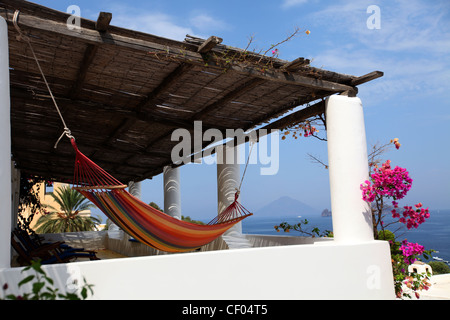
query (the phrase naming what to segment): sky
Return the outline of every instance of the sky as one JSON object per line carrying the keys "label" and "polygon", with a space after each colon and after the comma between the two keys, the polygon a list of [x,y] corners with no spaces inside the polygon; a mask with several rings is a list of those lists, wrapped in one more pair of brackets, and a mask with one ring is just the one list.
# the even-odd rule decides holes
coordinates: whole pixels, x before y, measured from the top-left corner
{"label": "sky", "polygon": [[[410,192],[401,204],[412,205],[420,202],[431,209],[449,209],[450,205],[450,6],[449,0],[423,1],[414,0],[402,1],[332,1],[310,0],[208,1],[200,0],[132,1],[36,0],[32,2],[65,12],[70,5],[79,6],[81,17],[96,20],[100,11],[112,12],[113,17],[110,24],[182,41],[187,34],[207,39],[211,34],[222,38],[224,44],[244,49],[252,37],[251,49],[264,51],[284,39],[297,28],[310,31],[309,35],[303,32],[279,47],[279,58],[287,60],[303,57],[310,59],[312,66],[347,74],[360,76],[376,70],[385,72],[383,77],[360,86],[358,95],[363,103],[368,148],[377,143],[384,144],[397,137],[402,145],[399,150],[393,148],[383,155],[383,159],[391,159],[392,165],[408,169],[413,182]],[[327,143],[314,138],[287,139],[279,142],[279,169],[276,175],[260,175],[261,164],[249,164],[241,190],[241,201],[247,209],[254,211],[283,196],[289,196],[320,210],[331,208],[328,171],[310,160],[309,153],[327,162]],[[181,203],[183,215],[206,220],[217,214],[217,188],[216,165],[191,164],[181,167]],[[163,206],[163,191],[162,174],[142,183],[142,200]]]}

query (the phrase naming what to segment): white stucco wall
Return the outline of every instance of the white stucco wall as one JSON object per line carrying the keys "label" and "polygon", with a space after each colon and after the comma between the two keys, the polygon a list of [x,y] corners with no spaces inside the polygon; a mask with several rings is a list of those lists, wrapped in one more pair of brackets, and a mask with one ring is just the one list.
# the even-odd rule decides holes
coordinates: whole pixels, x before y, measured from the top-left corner
{"label": "white stucco wall", "polygon": [[7,24],[4,19],[0,16],[0,150],[0,184],[1,188],[0,197],[0,215],[1,219],[0,228],[0,267],[10,267],[10,252],[11,214],[11,146],[10,119],[9,66],[9,58]]}
{"label": "white stucco wall", "polygon": [[[69,278],[79,277],[79,282],[84,276],[89,284],[94,284],[94,295],[91,299],[167,299],[200,300],[231,299],[235,300],[248,299],[288,300],[293,299],[394,299],[394,290],[388,242],[374,241],[356,244],[336,244],[331,241],[318,244],[241,249],[109,260],[81,262],[67,264],[43,266],[49,276],[56,280],[58,286],[64,291]],[[20,273],[21,268],[0,270],[0,283],[8,282],[11,291],[15,290],[13,284],[18,282],[26,275]],[[289,284],[284,284],[287,279]]]}

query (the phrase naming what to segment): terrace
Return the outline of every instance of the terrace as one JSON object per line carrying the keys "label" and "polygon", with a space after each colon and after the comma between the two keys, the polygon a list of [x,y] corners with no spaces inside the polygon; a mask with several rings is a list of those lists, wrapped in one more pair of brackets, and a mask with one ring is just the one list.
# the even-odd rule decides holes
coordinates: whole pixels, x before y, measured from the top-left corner
{"label": "terrace", "polygon": [[[129,241],[129,236],[121,231],[72,234],[46,235],[51,240],[61,240],[90,249],[108,250],[129,258],[59,264],[44,267],[58,279],[57,283],[63,290],[75,271],[96,286],[93,299],[394,299],[389,245],[384,241],[374,241],[367,204],[361,199],[359,185],[368,175],[363,109],[357,86],[382,76],[382,72],[376,71],[360,76],[345,75],[312,67],[305,58],[286,61],[247,52],[221,44],[222,40],[213,36],[208,39],[188,37],[182,42],[111,26],[111,14],[101,12],[97,21],[81,19],[80,30],[71,30],[66,23],[70,15],[25,1],[12,0],[0,6],[0,107],[0,149],[0,185],[4,186],[0,200],[4,205],[1,209],[0,280],[12,283],[21,277],[20,268],[11,267],[10,231],[15,226],[18,177],[26,173],[57,181],[72,181],[74,169],[74,154],[70,143],[62,139],[55,149],[55,142],[64,130],[27,42],[20,38],[13,21],[15,11],[20,10],[17,24],[30,41],[64,117],[82,152],[119,180],[133,186],[131,192],[139,198],[141,181],[163,173],[165,180],[165,199],[172,209],[166,213],[179,218],[179,191],[176,187],[182,165],[172,163],[171,152],[177,142],[170,139],[175,129],[182,128],[195,135],[194,121],[202,121],[203,129],[216,128],[226,137],[226,129],[254,130],[259,138],[263,129],[282,129],[292,124],[303,122],[317,115],[324,115],[327,123],[329,162],[334,239],[321,239],[241,235],[238,227],[195,253],[166,254],[139,243]],[[239,182],[239,166],[235,164],[218,164],[218,211],[230,205]],[[280,273],[292,280],[292,286],[280,292],[277,285]],[[234,236],[246,243],[245,247],[232,248],[225,238]],[[306,107],[288,115],[284,115],[298,106]],[[192,153],[191,161],[199,154]]]}

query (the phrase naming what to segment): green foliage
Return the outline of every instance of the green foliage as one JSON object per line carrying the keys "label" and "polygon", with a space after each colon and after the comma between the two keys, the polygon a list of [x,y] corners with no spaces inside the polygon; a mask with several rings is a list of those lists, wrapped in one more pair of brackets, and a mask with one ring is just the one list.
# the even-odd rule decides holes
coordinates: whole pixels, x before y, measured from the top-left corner
{"label": "green foliage", "polygon": [[191,219],[190,216],[186,216],[186,217],[182,215],[181,218],[184,221],[197,224],[202,225],[206,224],[205,223],[201,221]]}
{"label": "green foliage", "polygon": [[162,209],[154,202],[150,202],[149,205],[154,208],[162,212],[164,212],[163,209]]}
{"label": "green foliage", "polygon": [[331,237],[333,236],[331,231],[327,230],[322,231],[321,232],[319,228],[315,227],[310,230],[308,230],[304,229],[304,226],[308,225],[309,221],[307,219],[303,219],[305,220],[299,222],[299,223],[292,225],[286,222],[281,223],[280,225],[274,226],[275,230],[279,232],[281,228],[284,232],[290,232],[290,230],[294,230],[306,235],[313,237]]}
{"label": "green foliage", "polygon": [[36,225],[37,229],[37,233],[58,233],[84,231],[90,231],[95,230],[96,226],[101,222],[97,217],[88,217],[80,216],[78,212],[91,208],[93,205],[79,192],[70,188],[69,186],[65,186],[51,193],[51,195],[60,208],[46,206],[53,211],[40,217]]}
{"label": "green foliage", "polygon": [[430,261],[432,262],[428,262],[428,263],[431,267],[433,271],[433,274],[437,275],[438,274],[443,274],[450,273],[450,266],[447,264],[441,261]]}
{"label": "green foliage", "polygon": [[[28,231],[31,235],[35,232],[29,227],[35,215],[43,212],[43,206],[40,201],[39,194],[40,184],[46,180],[38,177],[32,176],[28,176],[22,173],[20,180],[19,202],[18,211],[18,226],[22,229]],[[26,209],[29,209],[29,214],[24,214],[26,211]]]}
{"label": "green foliage", "polygon": [[394,241],[395,239],[395,235],[392,231],[385,229],[378,231],[378,238],[379,240]]}
{"label": "green foliage", "polygon": [[[84,284],[80,291],[79,296],[77,292],[72,293],[68,292],[64,293],[60,293],[58,288],[53,287],[54,283],[53,279],[47,276],[44,270],[42,269],[40,261],[32,261],[32,264],[21,271],[24,272],[33,269],[36,274],[27,276],[17,284],[19,288],[28,283],[32,283],[32,288],[31,292],[26,293],[19,295],[8,294],[5,298],[7,300],[60,300],[58,299],[67,300],[84,300],[88,297],[88,293],[93,294],[93,285],[87,283],[84,278]],[[6,292],[8,289],[8,285],[4,284],[2,290]]]}

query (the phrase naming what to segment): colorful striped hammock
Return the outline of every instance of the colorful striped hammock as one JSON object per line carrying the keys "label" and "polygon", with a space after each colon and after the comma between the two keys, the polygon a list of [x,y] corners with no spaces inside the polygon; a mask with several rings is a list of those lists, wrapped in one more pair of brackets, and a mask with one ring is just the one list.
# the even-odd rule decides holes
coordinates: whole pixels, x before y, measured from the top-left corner
{"label": "colorful striped hammock", "polygon": [[125,190],[126,186],[113,177],[79,151],[74,139],[70,140],[76,152],[76,159],[74,177],[74,189],[80,192],[94,204],[114,223],[137,240],[156,249],[167,252],[185,252],[195,250],[215,240],[234,225],[252,214],[238,202],[239,191],[237,192],[233,203],[206,225],[201,225],[176,219],[154,208],[138,199]]}

